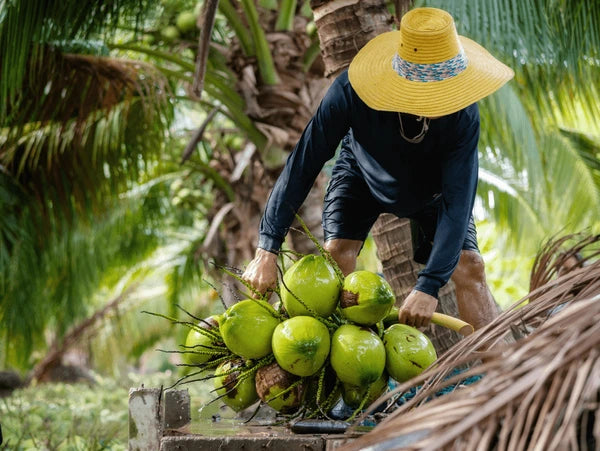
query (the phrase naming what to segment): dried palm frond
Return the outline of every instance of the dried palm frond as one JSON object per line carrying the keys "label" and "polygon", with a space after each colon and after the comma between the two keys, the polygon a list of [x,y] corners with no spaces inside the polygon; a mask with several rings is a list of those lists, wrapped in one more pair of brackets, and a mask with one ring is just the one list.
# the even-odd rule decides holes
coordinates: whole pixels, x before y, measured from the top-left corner
{"label": "dried palm frond", "polygon": [[[600,388],[600,261],[596,260],[546,283],[515,304],[490,324],[467,338],[450,350],[429,370],[383,397],[371,406],[370,410],[416,386],[420,386],[414,398],[389,414],[373,432],[362,437],[345,448],[350,450],[372,446],[376,450],[393,449],[587,449],[587,441],[600,443],[600,432],[596,428],[592,433],[589,419],[593,411],[600,415],[597,399]],[[459,383],[472,375],[483,375],[482,381],[440,397],[434,397],[442,388]],[[516,327],[527,327],[539,326],[527,337],[509,345],[502,339]],[[575,247],[595,255],[600,236],[581,239]],[[554,242],[547,245],[537,261],[552,261],[547,252],[556,253],[557,248]],[[472,366],[466,372],[447,378],[454,370],[466,364]]]}
{"label": "dried palm frond", "polygon": [[584,256],[581,252],[598,240],[598,236],[586,236],[579,234],[573,234],[550,240],[542,246],[542,250],[538,254],[533,265],[530,278],[530,292],[571,270],[585,266],[586,262],[595,259],[600,253],[600,249],[596,249]]}

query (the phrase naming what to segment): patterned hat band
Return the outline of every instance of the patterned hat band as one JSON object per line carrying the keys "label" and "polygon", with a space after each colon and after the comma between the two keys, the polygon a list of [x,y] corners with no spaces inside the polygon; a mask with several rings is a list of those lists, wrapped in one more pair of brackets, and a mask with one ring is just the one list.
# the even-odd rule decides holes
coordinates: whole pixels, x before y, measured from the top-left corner
{"label": "patterned hat band", "polygon": [[454,57],[448,60],[439,63],[423,64],[412,63],[403,59],[396,53],[392,59],[392,66],[395,72],[400,76],[408,80],[413,81],[425,82],[442,81],[454,77],[459,74],[467,68],[467,59],[463,49],[461,48],[460,52]]}

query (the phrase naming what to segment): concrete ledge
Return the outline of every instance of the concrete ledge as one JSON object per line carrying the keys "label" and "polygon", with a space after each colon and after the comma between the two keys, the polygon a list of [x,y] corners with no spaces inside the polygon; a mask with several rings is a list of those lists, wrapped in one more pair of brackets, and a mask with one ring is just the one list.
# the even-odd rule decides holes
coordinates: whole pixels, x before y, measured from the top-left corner
{"label": "concrete ledge", "polygon": [[322,437],[286,436],[282,437],[270,436],[263,437],[251,436],[236,436],[214,437],[195,435],[188,435],[186,436],[179,436],[163,437],[161,444],[160,451],[206,451],[210,450],[229,451],[236,451],[240,450],[249,451],[279,450],[286,451],[324,451],[326,446],[325,441]]}
{"label": "concrete ledge", "polygon": [[160,451],[210,451],[214,450],[225,451],[235,451],[239,450],[250,451],[263,451],[267,449],[277,451],[328,451],[335,450],[352,441],[352,438],[341,435],[330,436],[314,435],[264,435],[214,436],[194,435],[167,436],[162,438]]}

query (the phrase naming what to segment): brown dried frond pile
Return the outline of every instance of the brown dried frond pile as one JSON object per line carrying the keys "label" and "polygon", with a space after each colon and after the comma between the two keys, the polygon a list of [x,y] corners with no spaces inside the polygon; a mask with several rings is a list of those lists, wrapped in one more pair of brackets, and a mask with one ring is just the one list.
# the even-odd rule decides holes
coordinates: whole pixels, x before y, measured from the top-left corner
{"label": "brown dried frond pile", "polygon": [[[587,450],[600,445],[600,422],[593,417],[600,418],[600,261],[591,257],[582,268],[574,268],[555,279],[549,279],[501,315],[492,323],[459,343],[440,358],[435,366],[377,401],[371,409],[417,386],[422,386],[411,400],[390,413],[372,432],[363,436],[344,449],[353,450],[373,446],[375,450],[400,449],[429,449],[483,450],[492,449]],[[439,397],[434,396],[440,390],[474,375],[484,375],[479,382]],[[580,239],[576,245],[588,256],[598,256],[600,236]],[[558,254],[559,248],[549,243],[537,261],[556,262],[548,253]],[[508,345],[503,338],[516,329],[531,334]],[[446,379],[451,372],[467,364],[470,370]]]}

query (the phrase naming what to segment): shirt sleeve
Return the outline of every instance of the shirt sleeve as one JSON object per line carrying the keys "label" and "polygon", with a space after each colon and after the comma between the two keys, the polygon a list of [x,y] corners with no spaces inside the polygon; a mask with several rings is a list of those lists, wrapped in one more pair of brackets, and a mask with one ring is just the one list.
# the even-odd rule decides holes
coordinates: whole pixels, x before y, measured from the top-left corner
{"label": "shirt sleeve", "polygon": [[471,107],[462,111],[457,124],[457,132],[454,146],[446,153],[442,166],[442,196],[432,250],[426,268],[420,272],[415,289],[437,297],[439,289],[447,282],[458,264],[475,198],[478,178],[478,155],[477,148],[480,126],[478,109],[476,104]]}
{"label": "shirt sleeve", "polygon": [[288,158],[284,168],[277,180],[266,204],[265,212],[260,222],[258,247],[271,252],[278,252],[297,211],[305,199],[313,185],[316,178],[326,162],[334,156],[337,146],[350,127],[351,98],[347,72],[343,72],[333,83],[322,100],[316,112],[307,125],[293,151]]}

